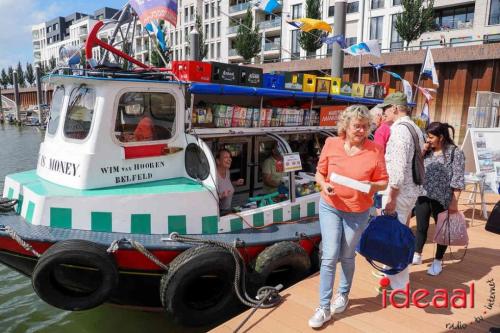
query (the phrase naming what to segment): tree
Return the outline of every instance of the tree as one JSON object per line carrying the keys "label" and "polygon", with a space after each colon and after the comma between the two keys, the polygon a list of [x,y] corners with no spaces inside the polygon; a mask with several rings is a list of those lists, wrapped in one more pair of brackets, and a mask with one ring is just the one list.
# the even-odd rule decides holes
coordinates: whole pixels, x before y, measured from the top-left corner
{"label": "tree", "polygon": [[[434,9],[433,10],[434,0],[402,0],[403,12],[397,15],[395,24],[395,28],[399,35],[406,43],[406,49],[412,41],[416,40],[424,33],[432,30],[435,26]],[[424,8],[424,1],[426,5]]]}
{"label": "tree", "polygon": [[7,74],[8,72],[8,83],[11,87],[13,84],[13,70],[12,66],[9,66],[8,69]]}
{"label": "tree", "polygon": [[[315,53],[317,49],[321,48],[322,44],[321,37],[323,33],[322,31],[316,29],[306,33],[301,31],[299,38],[299,42],[300,46],[309,53]],[[321,4],[320,0],[306,0],[306,17],[314,19],[321,19]]]}
{"label": "tree", "polygon": [[243,57],[246,62],[248,62],[260,52],[261,48],[261,38],[259,32],[259,28],[257,24],[252,31],[253,20],[252,13],[249,6],[244,17],[238,27],[237,35],[235,41],[235,48],[238,54]]}
{"label": "tree", "polygon": [[53,70],[55,67],[56,69],[56,60],[54,56],[52,56],[49,61],[48,69],[47,69],[49,72]]}
{"label": "tree", "polygon": [[6,69],[2,69],[0,78],[1,82],[1,86],[2,85],[4,89],[6,89],[8,84],[9,84],[9,79],[7,74],[5,70]]}
{"label": "tree", "polygon": [[26,69],[25,78],[27,82],[31,86],[32,86],[35,80],[35,76],[32,64],[31,63],[27,63],[26,65]]}
{"label": "tree", "polygon": [[[154,39],[152,42],[151,60],[151,64],[156,67],[165,67],[166,65],[163,61],[158,50],[162,50],[157,40],[157,38],[153,33],[153,36],[150,35],[150,39]],[[159,21],[158,29],[164,31],[163,38],[163,42],[166,46],[165,33],[165,23],[164,19]],[[165,55],[164,58],[166,59]]]}
{"label": "tree", "polygon": [[25,82],[25,78],[23,69],[19,60],[17,67],[16,72],[17,70],[17,81],[20,87],[24,87],[26,86]]}
{"label": "tree", "polygon": [[196,30],[198,31],[199,35],[199,41],[198,45],[200,54],[200,60],[204,59],[207,56],[208,52],[208,45],[204,40],[203,28],[201,15],[197,14],[196,17],[195,26],[196,24]]}

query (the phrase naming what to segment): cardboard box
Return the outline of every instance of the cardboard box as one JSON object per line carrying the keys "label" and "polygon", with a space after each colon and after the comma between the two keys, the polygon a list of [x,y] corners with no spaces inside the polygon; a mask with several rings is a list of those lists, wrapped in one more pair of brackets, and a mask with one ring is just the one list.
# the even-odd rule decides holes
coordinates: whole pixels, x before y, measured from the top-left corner
{"label": "cardboard box", "polygon": [[304,74],[304,78],[302,91],[305,92],[315,92],[316,90],[316,75],[308,74]]}
{"label": "cardboard box", "polygon": [[332,82],[332,79],[329,77],[317,77],[316,80],[316,92],[329,94]]}
{"label": "cardboard box", "polygon": [[354,97],[364,97],[364,91],[365,87],[364,84],[362,84],[354,83],[352,86],[352,91],[351,95]]}
{"label": "cardboard box", "polygon": [[322,126],[336,126],[340,115],[347,106],[345,105],[332,105],[328,106],[322,106],[320,109],[320,114],[319,125]]}
{"label": "cardboard box", "polygon": [[341,78],[336,77],[332,77],[330,93],[333,94],[340,94],[341,82],[342,82]]}

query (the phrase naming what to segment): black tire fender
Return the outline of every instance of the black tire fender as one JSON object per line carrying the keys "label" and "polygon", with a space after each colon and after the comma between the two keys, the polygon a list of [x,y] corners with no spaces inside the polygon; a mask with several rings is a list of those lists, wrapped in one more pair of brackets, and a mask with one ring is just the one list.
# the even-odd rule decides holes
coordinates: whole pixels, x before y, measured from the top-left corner
{"label": "black tire fender", "polygon": [[119,279],[118,269],[113,256],[107,253],[105,246],[84,240],[66,240],[55,243],[41,256],[36,265],[32,274],[32,286],[39,297],[47,303],[60,309],[74,311],[90,309],[98,306],[107,301],[111,293],[118,283]]}
{"label": "black tire fender", "polygon": [[188,326],[198,326],[216,322],[226,317],[236,309],[238,302],[234,288],[235,262],[231,253],[221,247],[210,245],[204,245],[193,247],[181,253],[170,263],[168,272],[162,276],[160,287],[160,295],[163,308],[173,317],[175,321]]}
{"label": "black tire fender", "polygon": [[[259,284],[262,285],[271,283],[272,285],[280,283],[287,287],[301,280],[308,275],[311,267],[311,261],[306,251],[299,244],[289,241],[283,241],[268,247],[257,256],[254,269]],[[289,269],[286,276],[282,276],[275,281],[269,281],[271,274],[276,271],[285,268]]]}

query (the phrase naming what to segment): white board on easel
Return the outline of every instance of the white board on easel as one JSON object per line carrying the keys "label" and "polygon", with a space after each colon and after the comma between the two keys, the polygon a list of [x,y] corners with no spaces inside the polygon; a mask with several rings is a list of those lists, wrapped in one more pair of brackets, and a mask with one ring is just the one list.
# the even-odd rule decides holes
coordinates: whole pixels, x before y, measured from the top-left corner
{"label": "white board on easel", "polygon": [[497,184],[500,177],[500,128],[470,128],[468,129],[463,143],[461,148],[465,156],[465,172],[468,173],[481,174],[485,176],[485,181],[493,190],[497,190]]}

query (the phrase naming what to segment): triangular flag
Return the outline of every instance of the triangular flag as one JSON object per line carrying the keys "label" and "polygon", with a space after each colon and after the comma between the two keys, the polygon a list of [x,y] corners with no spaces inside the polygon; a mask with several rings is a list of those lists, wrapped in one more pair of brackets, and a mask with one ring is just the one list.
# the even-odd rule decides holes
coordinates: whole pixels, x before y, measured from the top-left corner
{"label": "triangular flag", "polygon": [[341,48],[347,48],[346,43],[344,35],[335,35],[337,36],[325,37],[321,38],[321,41],[326,44],[329,45],[331,45],[336,42],[337,43],[339,44]]}
{"label": "triangular flag", "polygon": [[422,64],[421,74],[425,75],[432,78],[433,85],[434,84],[438,86],[439,86],[439,82],[437,74],[435,67],[435,64],[433,59],[431,50],[428,47],[427,50],[425,60],[423,66]]}
{"label": "triangular flag", "polygon": [[412,94],[413,96],[412,88],[411,84],[406,80],[402,79],[404,93],[406,94],[408,103],[410,103],[412,100]]}
{"label": "triangular flag", "polygon": [[378,40],[368,40],[370,41],[363,42],[356,44],[350,46],[350,47],[343,49],[343,51],[349,54],[357,56],[358,55],[370,54],[380,58],[381,55],[380,48]]}
{"label": "triangular flag", "polygon": [[427,124],[431,123],[430,122],[430,115],[428,102],[426,101],[423,106],[423,108],[421,112],[420,118],[426,121]]}
{"label": "triangular flag", "polygon": [[272,14],[273,11],[281,6],[281,4],[276,0],[258,0],[256,4],[257,7],[261,9],[265,12],[269,14]]}

